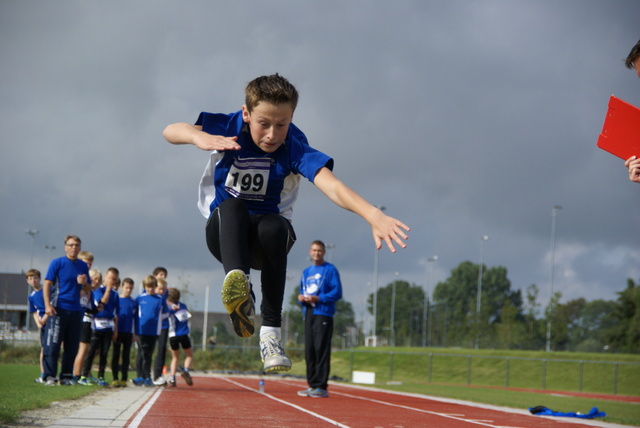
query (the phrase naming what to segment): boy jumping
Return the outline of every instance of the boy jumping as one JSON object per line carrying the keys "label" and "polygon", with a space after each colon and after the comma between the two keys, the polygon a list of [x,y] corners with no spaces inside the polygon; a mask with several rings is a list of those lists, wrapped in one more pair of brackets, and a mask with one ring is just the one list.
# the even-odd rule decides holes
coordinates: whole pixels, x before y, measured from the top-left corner
{"label": "boy jumping", "polygon": [[167,126],[162,135],[171,144],[191,144],[202,150],[211,151],[210,159],[200,183],[199,209],[207,219],[206,241],[211,254],[222,263],[226,275],[222,288],[222,298],[237,335],[249,338],[254,332],[253,318],[254,304],[249,275],[250,269],[261,270],[262,303],[261,308],[263,322],[260,332],[260,347],[265,372],[289,371],[291,364],[281,345],[281,317],[286,278],[287,255],[295,241],[295,234],[290,221],[301,175],[313,183],[335,204],[360,216],[370,224],[376,248],[380,249],[384,240],[391,252],[396,252],[394,242],[404,249],[409,227],[369,203],[333,175],[333,159],[309,146],[305,134],[291,122],[298,100],[297,90],[286,78],[277,74],[255,78],[245,89],[245,102],[240,111],[229,114],[201,113],[195,124],[177,123]]}

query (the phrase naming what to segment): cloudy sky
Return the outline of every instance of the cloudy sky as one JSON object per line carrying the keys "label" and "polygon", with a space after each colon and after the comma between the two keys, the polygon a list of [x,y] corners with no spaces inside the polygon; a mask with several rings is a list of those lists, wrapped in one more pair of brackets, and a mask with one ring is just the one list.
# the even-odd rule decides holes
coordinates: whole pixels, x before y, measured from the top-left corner
{"label": "cloudy sky", "polygon": [[[312,145],[335,158],[335,174],[368,200],[412,227],[407,248],[391,255],[385,248],[379,253],[380,287],[397,277],[431,288],[464,260],[506,267],[514,289],[537,284],[543,306],[548,301],[553,206],[562,205],[557,215],[554,289],[568,299],[616,299],[629,277],[640,279],[639,185],[629,182],[621,160],[595,147],[610,94],[640,106],[640,80],[622,62],[640,36],[640,3],[636,1],[326,1],[320,2],[250,1],[0,1],[0,6],[0,271],[19,273],[31,265],[31,238],[24,230],[38,229],[33,241],[33,266],[45,272],[51,257],[62,255],[64,235],[78,234],[102,271],[112,265],[138,282],[157,265],[168,267],[170,284],[189,283],[192,306],[203,307],[205,285],[211,286],[210,308],[222,311],[218,290],[224,274],[204,245],[204,220],[196,208],[197,185],[209,155],[193,147],[168,145],[160,135],[166,125],[180,121],[194,122],[200,111],[231,113],[242,106],[244,85],[256,76],[278,72],[290,79],[302,96],[293,121],[305,131]],[[346,296],[361,318],[364,298],[371,290],[375,252],[369,227],[359,217],[338,209],[308,182],[303,184],[293,220],[299,240],[289,256],[288,296],[308,262],[308,243],[317,238],[334,245],[328,256],[341,270]],[[437,254],[430,281],[425,259]]]}

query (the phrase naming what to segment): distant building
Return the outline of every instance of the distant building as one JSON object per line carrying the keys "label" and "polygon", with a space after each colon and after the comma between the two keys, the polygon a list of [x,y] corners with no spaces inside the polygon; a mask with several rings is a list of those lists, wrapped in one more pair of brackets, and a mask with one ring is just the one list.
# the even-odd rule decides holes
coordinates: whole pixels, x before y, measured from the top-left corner
{"label": "distant building", "polygon": [[31,292],[31,287],[26,283],[25,273],[0,273],[0,321],[8,322],[13,326],[19,329],[26,329],[28,325],[29,329],[36,329],[35,323],[32,318],[27,319],[28,307],[28,297]]}

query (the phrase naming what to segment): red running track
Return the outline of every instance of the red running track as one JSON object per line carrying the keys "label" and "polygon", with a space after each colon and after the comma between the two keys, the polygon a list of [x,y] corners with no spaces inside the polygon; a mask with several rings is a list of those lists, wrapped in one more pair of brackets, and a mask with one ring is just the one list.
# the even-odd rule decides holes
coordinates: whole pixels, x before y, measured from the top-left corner
{"label": "red running track", "polygon": [[330,385],[330,398],[298,397],[296,391],[306,388],[306,382],[283,378],[265,378],[265,394],[258,392],[258,379],[254,377],[219,377],[199,376],[194,378],[194,385],[190,387],[180,381],[176,388],[164,387],[157,390],[148,401],[127,423],[126,427],[133,428],[187,427],[331,427],[388,427],[392,428],[413,427],[465,427],[525,428],[536,427],[577,428],[594,427],[589,422],[574,418],[554,418],[532,415],[526,410],[507,411],[489,406],[473,405],[411,394],[403,394],[337,384]]}

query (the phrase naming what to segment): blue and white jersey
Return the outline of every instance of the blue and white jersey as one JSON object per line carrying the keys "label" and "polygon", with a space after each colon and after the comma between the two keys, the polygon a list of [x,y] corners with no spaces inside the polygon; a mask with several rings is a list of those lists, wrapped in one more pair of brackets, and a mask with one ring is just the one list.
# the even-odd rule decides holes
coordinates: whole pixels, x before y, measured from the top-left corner
{"label": "blue and white jersey", "polygon": [[119,301],[118,322],[118,333],[126,333],[135,334],[135,319],[138,314],[138,306],[135,300],[130,297],[125,297],[127,298],[120,297]]}
{"label": "blue and white jersey", "polygon": [[[300,294],[307,295],[317,295],[319,300],[313,308],[313,314],[333,317],[336,310],[336,302],[342,298],[342,288],[339,273],[335,266],[325,261],[322,265],[318,266],[312,265],[304,270],[300,282]],[[303,315],[305,315],[308,308],[306,305],[302,305]]]}
{"label": "blue and white jersey", "polygon": [[29,313],[33,313],[37,311],[39,317],[43,317],[45,313],[45,308],[43,292],[42,290],[33,290],[30,294],[28,298],[29,306]]}
{"label": "blue and white jersey", "polygon": [[168,308],[165,309],[165,303],[162,298],[163,297],[154,294],[152,295],[144,292],[136,298],[136,302],[138,305],[138,315],[136,318],[136,335],[159,336],[161,332],[162,320],[162,312],[168,312]]}
{"label": "blue and white jersey", "polygon": [[[169,328],[169,313],[167,312],[163,312],[162,317],[162,324],[161,329],[165,330]],[[168,288],[166,288],[166,289],[163,295],[162,294],[163,301],[165,305],[167,304]]]}
{"label": "blue and white jersey", "polygon": [[190,331],[190,321],[191,315],[188,311],[186,305],[180,302],[176,305],[178,306],[175,310],[170,303],[169,305],[170,307],[169,326],[169,337],[189,335]]}
{"label": "blue and white jersey", "polygon": [[248,124],[242,120],[242,111],[228,114],[201,113],[195,125],[202,125],[202,130],[210,134],[230,137],[237,136],[237,143],[241,146],[241,150],[213,151],[200,182],[198,206],[204,217],[208,218],[215,208],[226,199],[233,197],[244,199],[251,214],[277,213],[290,220],[298,192],[300,175],[313,182],[316,174],[323,166],[333,170],[333,159],[321,152],[310,147],[303,132],[291,123],[285,141],[274,153],[265,153],[252,141]]}
{"label": "blue and white jersey", "polygon": [[92,323],[92,329],[93,327],[93,323],[94,315],[97,310],[97,308],[94,303],[93,296],[92,292],[88,294],[81,291],[80,296],[80,304],[84,311],[83,322],[88,322]]}
{"label": "blue and white jersey", "polygon": [[[118,318],[119,304],[119,297],[117,294],[116,290],[112,289],[109,295],[108,303],[103,303],[102,310],[94,315],[94,331],[113,331],[115,326],[115,319]],[[92,291],[94,305],[99,306],[103,297],[108,289],[103,285]]]}
{"label": "blue and white jersey", "polygon": [[80,291],[82,287],[77,281],[78,275],[84,274],[89,279],[88,265],[83,261],[78,259],[72,261],[65,256],[53,260],[49,266],[45,279],[53,283],[50,293],[51,303],[52,307],[73,311],[82,311],[83,309],[80,304]]}

